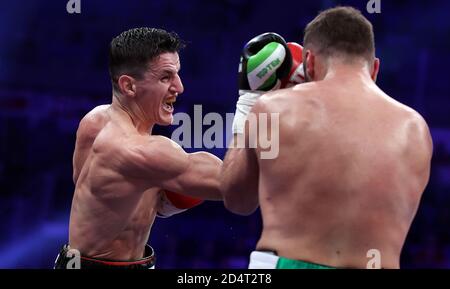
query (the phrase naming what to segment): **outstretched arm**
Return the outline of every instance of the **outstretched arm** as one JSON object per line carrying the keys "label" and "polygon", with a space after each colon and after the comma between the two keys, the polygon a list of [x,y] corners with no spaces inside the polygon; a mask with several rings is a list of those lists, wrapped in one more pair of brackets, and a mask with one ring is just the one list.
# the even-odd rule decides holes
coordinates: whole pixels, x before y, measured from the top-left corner
{"label": "outstretched arm", "polygon": [[222,200],[219,188],[220,182],[219,178],[222,164],[221,160],[212,154],[205,152],[198,152],[190,154],[186,153],[180,146],[168,138],[162,137],[152,136],[150,140],[140,145],[128,150],[132,175],[137,177],[149,180],[152,185],[159,187],[164,190],[175,192],[206,200]]}
{"label": "outstretched arm", "polygon": [[220,182],[220,175],[222,163],[222,160],[211,154],[206,152],[195,152],[197,153],[187,154],[182,157],[186,159],[187,163],[185,168],[179,171],[178,176],[172,179],[168,179],[164,181],[163,186],[166,190],[171,190],[177,192],[184,192],[195,197],[211,200],[223,200],[219,190]]}

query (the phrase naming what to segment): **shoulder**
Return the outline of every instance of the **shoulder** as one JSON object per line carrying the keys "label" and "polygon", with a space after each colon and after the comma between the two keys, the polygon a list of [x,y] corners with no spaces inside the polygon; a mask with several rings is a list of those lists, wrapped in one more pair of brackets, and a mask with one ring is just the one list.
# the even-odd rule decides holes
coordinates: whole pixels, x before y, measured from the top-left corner
{"label": "shoulder", "polygon": [[404,122],[408,125],[411,129],[420,131],[423,134],[427,134],[429,133],[429,129],[426,121],[422,115],[417,111],[410,107],[391,98],[389,99],[394,103],[394,107],[396,107],[396,111]]}
{"label": "shoulder", "polygon": [[81,122],[93,122],[93,121],[101,119],[107,116],[107,109],[108,109],[110,105],[101,105],[96,107],[90,111],[82,118]]}
{"label": "shoulder", "polygon": [[270,91],[262,95],[255,104],[252,109],[252,112],[256,113],[277,111],[276,107],[280,105],[286,98],[290,93],[290,88],[288,89],[281,89],[273,91]]}
{"label": "shoulder", "polygon": [[172,154],[176,154],[184,152],[180,145],[168,138],[161,136],[157,136],[152,135],[148,136],[137,136],[129,139],[130,144],[127,149],[130,153],[135,153],[149,158],[153,158],[168,157]]}
{"label": "shoulder", "polygon": [[303,83],[289,88],[281,89],[269,92],[261,96],[261,97],[255,105],[254,112],[281,112],[286,113],[293,110],[297,113],[301,110],[307,110],[311,108],[315,108],[320,100],[316,97],[318,89],[319,89],[315,83]]}
{"label": "shoulder", "polygon": [[81,135],[89,137],[95,137],[103,126],[107,117],[106,109],[110,106],[108,105],[101,105],[93,109],[84,116],[81,120],[78,127],[77,135]]}
{"label": "shoulder", "polygon": [[188,166],[188,162],[187,153],[175,142],[163,136],[136,136],[128,139],[123,142],[123,146],[120,150],[120,154],[125,166],[129,166],[136,170],[153,171],[159,173],[163,173],[167,171],[179,171]]}
{"label": "shoulder", "polygon": [[418,136],[421,140],[425,142],[425,143],[431,151],[432,149],[432,143],[431,134],[427,123],[423,116],[418,112],[413,109],[408,107],[406,110],[408,125],[409,123],[409,128],[410,130],[413,134]]}
{"label": "shoulder", "polygon": [[417,148],[425,148],[424,152],[427,151],[430,155],[432,152],[432,147],[433,147],[431,135],[428,125],[425,119],[419,112],[408,106],[399,102],[395,101],[402,126],[407,134],[408,142],[412,143]]}

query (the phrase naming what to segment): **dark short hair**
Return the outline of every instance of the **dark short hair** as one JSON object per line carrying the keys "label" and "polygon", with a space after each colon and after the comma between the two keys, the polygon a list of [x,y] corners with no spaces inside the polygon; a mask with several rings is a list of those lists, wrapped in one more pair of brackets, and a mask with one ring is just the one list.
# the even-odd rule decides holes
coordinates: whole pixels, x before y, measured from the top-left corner
{"label": "dark short hair", "polygon": [[143,74],[148,68],[148,63],[160,54],[168,52],[177,52],[185,46],[184,41],[183,42],[175,32],[168,32],[162,29],[142,27],[128,30],[123,32],[112,40],[110,44],[109,57],[109,69],[111,80],[113,85],[113,89],[117,89],[117,82],[120,75],[125,74],[138,78],[142,78]]}
{"label": "dark short hair", "polygon": [[374,37],[373,28],[370,22],[363,16],[359,10],[351,7],[335,7],[321,12],[314,20],[309,23],[305,29],[304,38],[304,46],[306,47],[310,45],[316,49],[318,53],[324,55],[325,57],[332,56],[356,57],[361,56],[369,60],[373,59],[375,52]]}

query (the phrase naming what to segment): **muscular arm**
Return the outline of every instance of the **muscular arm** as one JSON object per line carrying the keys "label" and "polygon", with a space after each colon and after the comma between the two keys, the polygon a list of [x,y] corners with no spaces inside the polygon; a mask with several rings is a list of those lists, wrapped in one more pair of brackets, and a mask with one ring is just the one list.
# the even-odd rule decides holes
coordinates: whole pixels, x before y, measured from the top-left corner
{"label": "muscular arm", "polygon": [[[245,148],[230,148],[227,152],[223,166],[221,184],[222,193],[225,207],[232,212],[241,215],[249,215],[257,209],[258,205],[258,165],[255,153],[253,149]],[[237,141],[237,137],[242,137],[242,135],[235,135],[233,141]]]}
{"label": "muscular arm", "polygon": [[164,180],[163,187],[167,190],[189,194],[189,195],[203,199],[216,200],[223,200],[219,189],[220,183],[220,179],[219,179],[222,162],[218,157],[206,152],[196,152],[198,153],[186,154],[182,157],[187,163],[184,169],[180,170],[176,178]]}
{"label": "muscular arm", "polygon": [[[245,144],[245,148],[239,145],[235,148],[229,148],[224,161],[222,173],[221,187],[224,200],[225,207],[234,213],[244,215],[248,215],[254,212],[259,205],[258,196],[259,170],[257,151],[250,145],[251,136],[260,137],[257,133],[253,134],[250,130],[250,126],[247,119],[247,124],[245,128],[245,135],[239,134],[235,134],[233,138],[233,144]],[[251,111],[253,116],[257,116],[261,113],[267,113],[264,102],[260,100],[253,107]],[[259,122],[253,129],[257,128],[259,134]]]}
{"label": "muscular arm", "polygon": [[184,151],[179,145],[167,138],[153,136],[151,141],[143,143],[130,151],[130,172],[135,176],[149,180],[151,184],[166,190],[188,195],[194,197],[207,200],[222,200],[219,188],[220,182],[219,178],[222,162],[218,157],[206,152],[200,152],[189,154]]}

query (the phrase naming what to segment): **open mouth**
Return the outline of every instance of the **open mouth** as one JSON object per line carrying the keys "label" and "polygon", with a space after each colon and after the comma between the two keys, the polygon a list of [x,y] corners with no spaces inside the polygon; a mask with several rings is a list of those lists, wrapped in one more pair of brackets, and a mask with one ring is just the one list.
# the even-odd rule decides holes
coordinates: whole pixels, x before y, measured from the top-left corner
{"label": "open mouth", "polygon": [[164,104],[163,102],[163,107],[166,111],[171,112],[173,112],[174,108],[173,104],[177,101],[176,100],[174,97],[173,99],[169,99],[165,100]]}

